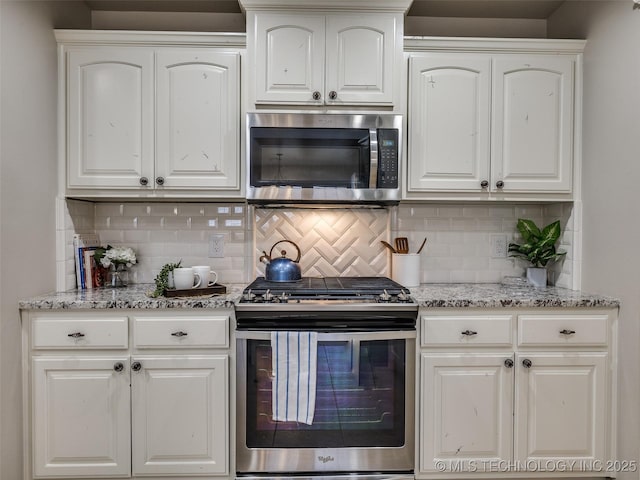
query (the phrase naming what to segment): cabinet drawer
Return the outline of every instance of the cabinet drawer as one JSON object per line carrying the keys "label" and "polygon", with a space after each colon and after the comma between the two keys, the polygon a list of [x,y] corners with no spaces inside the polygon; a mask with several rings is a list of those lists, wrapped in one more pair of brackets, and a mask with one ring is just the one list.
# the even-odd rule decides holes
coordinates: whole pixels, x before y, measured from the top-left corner
{"label": "cabinet drawer", "polygon": [[608,342],[608,314],[586,314],[560,315],[518,315],[518,344],[522,346],[557,345],[575,345],[606,346]]}
{"label": "cabinet drawer", "polygon": [[422,333],[421,338],[423,346],[462,345],[481,345],[492,346],[501,345],[510,346],[512,342],[512,315],[493,315],[489,316],[422,316]]}
{"label": "cabinet drawer", "polygon": [[197,348],[210,347],[225,348],[229,346],[228,333],[229,316],[213,316],[209,317],[180,317],[166,318],[156,317],[134,318],[134,346],[139,349],[152,348]]}
{"label": "cabinet drawer", "polygon": [[119,349],[128,349],[128,317],[120,316],[93,318],[77,318],[57,316],[53,317],[41,316],[34,316],[32,323],[32,349],[94,349],[98,348]]}

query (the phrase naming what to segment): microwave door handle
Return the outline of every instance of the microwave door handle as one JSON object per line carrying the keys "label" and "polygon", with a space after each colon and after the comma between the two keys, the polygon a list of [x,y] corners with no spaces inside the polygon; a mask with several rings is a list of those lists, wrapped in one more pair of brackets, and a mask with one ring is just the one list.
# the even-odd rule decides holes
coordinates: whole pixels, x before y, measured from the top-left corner
{"label": "microwave door handle", "polygon": [[377,129],[372,127],[369,131],[370,139],[370,169],[369,188],[373,189],[377,187],[378,167],[378,148]]}

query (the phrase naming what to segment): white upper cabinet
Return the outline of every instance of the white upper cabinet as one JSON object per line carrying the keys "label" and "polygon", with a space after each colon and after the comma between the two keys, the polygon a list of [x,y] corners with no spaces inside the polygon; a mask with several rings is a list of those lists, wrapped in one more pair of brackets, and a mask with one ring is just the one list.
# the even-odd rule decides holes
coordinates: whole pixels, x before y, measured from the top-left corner
{"label": "white upper cabinet", "polygon": [[255,62],[255,104],[275,104],[323,106],[358,105],[392,106],[394,102],[395,75],[401,56],[401,43],[398,39],[398,29],[403,17],[392,14],[370,13],[319,14],[299,13],[287,14],[259,12],[249,16],[248,24],[253,18],[255,37],[249,44],[253,49]]}
{"label": "white upper cabinet", "polygon": [[[579,130],[575,123],[575,113],[579,106],[580,44],[570,44],[565,51],[554,52],[555,45],[540,43],[540,51],[532,53],[537,44],[509,44],[486,40],[478,45],[447,43],[443,40],[431,45],[433,51],[422,51],[409,40],[409,70],[407,176],[405,199],[433,198],[492,199],[508,198],[572,200],[575,157],[574,146],[579,140]],[[521,54],[509,53],[519,48],[524,50]]]}
{"label": "white upper cabinet", "polygon": [[224,46],[224,36],[187,38],[181,40],[179,34],[167,38],[159,34],[131,34],[115,32],[91,32],[58,30],[56,34],[61,44],[61,82],[67,86],[61,93],[67,100],[61,103],[61,118],[66,126],[64,140],[69,147],[61,149],[67,168],[67,195],[84,197],[188,197],[199,191],[201,196],[242,197],[240,159],[241,114],[240,109],[240,49]]}
{"label": "white upper cabinet", "polygon": [[239,80],[239,55],[235,53],[194,50],[158,51],[156,59],[157,105],[156,124],[157,130],[156,177],[163,177],[165,188],[219,188],[239,186],[239,120],[238,116]]}
{"label": "white upper cabinet", "polygon": [[491,185],[497,188],[498,182],[503,181],[503,191],[542,191],[571,192],[572,182],[574,63],[572,58],[549,55],[523,55],[494,58],[493,63],[493,77],[492,176]]}
{"label": "white upper cabinet", "polygon": [[307,15],[261,14],[255,16],[256,42],[255,56],[256,84],[256,103],[297,103],[314,102],[313,92],[324,93],[324,16]]}
{"label": "white upper cabinet", "polygon": [[428,55],[411,57],[410,62],[411,75],[410,80],[409,115],[409,187],[413,190],[425,189],[438,191],[457,190],[477,190],[481,188],[481,182],[489,180],[490,96],[490,56],[455,55],[434,53]]}
{"label": "white upper cabinet", "polygon": [[153,50],[141,48],[121,48],[113,49],[82,48],[69,50],[67,59],[68,131],[68,186],[73,187],[139,187],[141,177],[153,177],[154,144],[153,119],[154,86],[153,81]]}

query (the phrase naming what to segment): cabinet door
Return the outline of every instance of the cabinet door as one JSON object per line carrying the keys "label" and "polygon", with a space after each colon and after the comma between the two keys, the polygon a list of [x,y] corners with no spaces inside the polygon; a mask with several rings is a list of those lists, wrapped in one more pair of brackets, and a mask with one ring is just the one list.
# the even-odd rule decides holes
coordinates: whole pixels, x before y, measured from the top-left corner
{"label": "cabinet door", "polygon": [[512,414],[513,410],[513,369],[505,364],[505,360],[512,360],[511,356],[504,354],[423,354],[421,359],[420,438],[420,471],[436,471],[435,460],[454,460],[465,463],[456,465],[463,471],[470,471],[474,461],[476,465],[489,460],[510,460],[513,428]]}
{"label": "cabinet door", "polygon": [[[255,60],[256,103],[287,104],[322,104],[324,95],[325,19],[324,15],[302,15],[264,14],[255,14],[255,33],[256,37]],[[320,98],[313,99],[314,92],[319,92]]]}
{"label": "cabinet door", "polygon": [[137,371],[132,372],[133,475],[159,475],[224,474],[228,472],[229,438],[229,420],[228,395],[229,391],[228,358],[225,354],[215,356],[163,357],[137,357],[132,360],[132,369],[138,361],[142,367]]}
{"label": "cabinet door", "polygon": [[[611,406],[606,402],[607,388],[607,353],[597,353],[517,354],[516,359],[515,441],[515,460],[522,462],[563,458],[604,461],[607,435],[607,413]],[[523,365],[526,359],[531,363],[529,368]]]}
{"label": "cabinet door", "polygon": [[153,178],[154,153],[153,148],[153,52],[149,49],[130,47],[111,47],[105,48],[70,49],[67,56],[68,134],[68,171],[67,180],[69,188],[113,187],[118,188],[141,188],[140,179],[144,177]]}
{"label": "cabinet door", "polygon": [[436,53],[412,56],[410,60],[408,163],[408,186],[410,191],[482,191],[481,182],[489,180],[490,76],[490,58],[482,55],[474,56]]}
{"label": "cabinet door", "polygon": [[66,477],[130,476],[130,412],[129,357],[35,357],[32,364],[32,402],[33,474],[39,477]]}
{"label": "cabinet door", "polygon": [[329,104],[362,104],[393,105],[393,81],[396,38],[395,15],[361,14],[359,15],[331,15],[327,17],[326,27],[326,81],[325,102]]}
{"label": "cabinet door", "polygon": [[572,186],[574,59],[553,55],[520,55],[495,58],[493,65],[493,121],[492,146],[492,189],[500,181],[504,182],[503,191],[571,192]]}
{"label": "cabinet door", "polygon": [[196,189],[201,188],[239,188],[240,167],[239,148],[239,65],[239,54],[196,49],[160,51],[156,55],[157,109],[157,136],[156,177],[163,177],[163,189],[180,188]]}

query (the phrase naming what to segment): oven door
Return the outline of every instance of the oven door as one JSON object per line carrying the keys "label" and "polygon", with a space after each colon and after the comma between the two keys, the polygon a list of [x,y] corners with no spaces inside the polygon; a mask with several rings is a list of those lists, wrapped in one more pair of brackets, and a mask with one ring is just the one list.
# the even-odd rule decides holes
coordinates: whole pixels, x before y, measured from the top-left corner
{"label": "oven door", "polygon": [[272,419],[272,373],[270,332],[237,331],[237,448],[236,465],[238,473],[327,472],[412,472],[414,467],[414,407],[415,343],[416,331],[336,332],[318,334],[316,407],[312,425],[290,422],[277,422]]}

